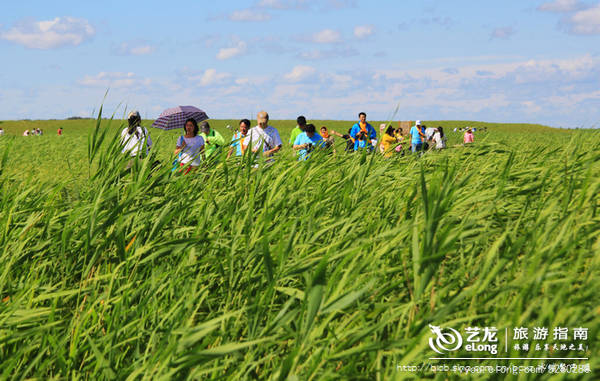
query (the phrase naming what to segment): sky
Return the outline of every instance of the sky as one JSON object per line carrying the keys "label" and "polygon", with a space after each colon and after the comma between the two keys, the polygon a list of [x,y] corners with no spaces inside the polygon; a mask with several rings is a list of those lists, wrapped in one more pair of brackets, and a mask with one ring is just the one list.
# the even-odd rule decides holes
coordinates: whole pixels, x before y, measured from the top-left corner
{"label": "sky", "polygon": [[373,120],[474,120],[492,122],[540,123],[558,127],[597,127],[600,123],[600,0],[497,1],[389,0],[370,1],[354,0],[239,0],[216,3],[212,1],[50,1],[28,0],[0,5],[0,120],[65,118],[73,116],[92,117],[103,104],[104,114],[122,116],[125,110],[137,109],[147,119],[156,118],[162,110],[178,105],[194,105],[206,111],[210,117],[224,119],[253,118],[264,108],[273,119],[292,119],[301,114],[310,119],[354,120],[362,110]]}

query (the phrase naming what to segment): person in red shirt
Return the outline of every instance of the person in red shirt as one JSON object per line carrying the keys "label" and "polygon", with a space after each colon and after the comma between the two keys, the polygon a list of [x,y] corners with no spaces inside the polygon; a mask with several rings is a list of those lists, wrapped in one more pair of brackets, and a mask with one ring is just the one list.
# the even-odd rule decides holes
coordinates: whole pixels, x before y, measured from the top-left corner
{"label": "person in red shirt", "polygon": [[59,127],[57,132],[60,137],[62,134],[62,127]]}

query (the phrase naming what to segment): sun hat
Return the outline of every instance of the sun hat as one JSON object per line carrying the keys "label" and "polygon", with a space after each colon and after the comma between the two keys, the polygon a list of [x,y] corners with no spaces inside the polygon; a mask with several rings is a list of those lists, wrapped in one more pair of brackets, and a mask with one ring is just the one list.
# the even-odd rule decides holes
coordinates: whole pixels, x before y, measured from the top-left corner
{"label": "sun hat", "polygon": [[133,117],[141,118],[140,115],[139,111],[135,110],[129,113],[128,118],[129,119]]}
{"label": "sun hat", "polygon": [[418,119],[415,123],[416,126],[421,126],[421,121],[419,120]]}

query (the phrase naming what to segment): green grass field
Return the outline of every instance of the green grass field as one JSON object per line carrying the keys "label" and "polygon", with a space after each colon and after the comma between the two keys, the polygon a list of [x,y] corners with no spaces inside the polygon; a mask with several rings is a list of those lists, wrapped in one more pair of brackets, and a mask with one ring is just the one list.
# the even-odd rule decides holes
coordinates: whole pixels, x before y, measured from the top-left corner
{"label": "green grass field", "polygon": [[[179,131],[149,130],[155,143],[150,157],[135,162],[131,172],[123,170],[127,161],[113,138],[121,131],[120,121],[76,121],[1,122],[7,135],[0,138],[0,204],[0,354],[2,379],[276,379],[285,380],[350,379],[498,379],[506,376],[399,371],[398,366],[449,363],[428,358],[439,356],[429,347],[430,324],[462,330],[467,327],[497,327],[500,336],[516,327],[586,327],[589,334],[584,351],[523,352],[500,341],[499,357],[587,357],[592,373],[551,376],[557,379],[597,379],[599,374],[600,304],[600,133],[596,131],[568,131],[539,126],[447,121],[425,122],[431,126],[444,125],[450,148],[444,151],[384,159],[380,155],[316,154],[307,162],[297,162],[287,146],[274,163],[256,169],[238,159],[220,160],[187,177],[171,172],[172,153]],[[451,130],[465,125],[489,127],[486,133],[476,132],[474,146],[459,147],[462,135]],[[538,365],[541,360],[471,360],[460,365]],[[344,133],[353,122],[312,121]],[[296,123],[274,120],[285,142]],[[11,136],[38,125],[46,131],[42,137]],[[229,140],[226,124],[237,126],[237,121],[219,120],[212,123]],[[538,379],[539,375],[522,373],[518,379]],[[56,136],[56,127],[64,126],[64,136]],[[462,352],[463,357],[477,357],[476,353]],[[163,164],[151,170],[154,159]]]}

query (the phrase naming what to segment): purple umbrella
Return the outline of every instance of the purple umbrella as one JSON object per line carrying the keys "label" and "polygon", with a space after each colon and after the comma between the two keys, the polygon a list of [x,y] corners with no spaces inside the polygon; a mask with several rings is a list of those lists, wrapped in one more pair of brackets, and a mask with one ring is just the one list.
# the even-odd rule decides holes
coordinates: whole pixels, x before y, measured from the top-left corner
{"label": "purple umbrella", "polygon": [[178,106],[173,108],[170,108],[162,112],[158,118],[152,125],[152,127],[168,130],[182,128],[184,127],[185,122],[188,118],[192,118],[199,122],[203,121],[209,118],[205,112],[193,106]]}

